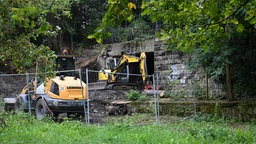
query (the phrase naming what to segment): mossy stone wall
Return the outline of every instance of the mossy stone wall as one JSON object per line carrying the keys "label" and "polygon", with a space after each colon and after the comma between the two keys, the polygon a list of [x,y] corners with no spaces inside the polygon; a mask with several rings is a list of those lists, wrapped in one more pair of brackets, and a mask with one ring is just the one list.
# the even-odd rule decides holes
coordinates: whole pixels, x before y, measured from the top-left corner
{"label": "mossy stone wall", "polygon": [[[197,101],[196,104],[196,114],[203,113],[215,115],[216,114],[220,116],[223,116],[228,119],[236,119],[244,121],[248,121],[254,118],[256,118],[256,102],[240,102],[236,101],[232,102],[214,101]],[[195,104],[193,101],[189,102],[183,101],[161,101],[161,99],[159,103],[160,113],[161,115],[166,114],[170,115],[185,116],[189,116],[194,114],[195,112],[194,108]],[[148,101],[146,102],[132,102],[131,104],[134,109],[135,112],[142,113],[154,113],[155,110],[154,101]]]}

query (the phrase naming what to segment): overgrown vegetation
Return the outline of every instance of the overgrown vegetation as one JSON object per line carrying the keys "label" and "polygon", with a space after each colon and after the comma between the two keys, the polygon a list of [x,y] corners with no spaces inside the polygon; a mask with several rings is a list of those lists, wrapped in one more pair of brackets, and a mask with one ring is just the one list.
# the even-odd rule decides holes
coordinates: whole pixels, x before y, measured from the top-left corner
{"label": "overgrown vegetation", "polygon": [[143,101],[148,100],[148,97],[143,93],[135,90],[131,90],[128,92],[126,92],[126,94],[128,98],[128,100],[134,100]]}
{"label": "overgrown vegetation", "polygon": [[116,43],[130,41],[137,40],[141,40],[150,39],[154,38],[154,30],[150,24],[151,23],[147,23],[143,18],[139,17],[128,25],[123,27],[120,27],[112,28],[111,31],[112,34],[110,38],[107,39],[103,42],[108,43]]}
{"label": "overgrown vegetation", "polygon": [[[124,23],[132,23],[131,19],[136,18],[136,14],[141,14],[143,18],[149,18],[155,25],[156,35],[168,45],[167,50],[172,51],[176,50],[191,54],[190,65],[194,70],[204,69],[206,76],[215,79],[217,82],[225,85],[227,99],[232,100],[246,96],[255,97],[255,64],[255,55],[256,49],[255,42],[255,33],[256,23],[255,6],[256,2],[248,0],[240,1],[231,0],[229,1],[221,1],[217,0],[209,1],[200,1],[196,0],[184,1],[175,0],[171,1],[165,1],[145,0],[141,2],[125,0],[120,3],[114,0],[109,0],[108,9],[99,27],[94,32],[93,36],[98,42],[107,36],[111,36],[110,32],[111,27],[123,26]],[[131,8],[129,7],[129,3],[133,3]],[[113,21],[108,21],[107,19],[111,19]]]}
{"label": "overgrown vegetation", "polygon": [[14,67],[20,72],[23,72],[37,65],[41,68],[39,72],[45,73],[53,70],[55,66],[52,61],[54,61],[55,56],[53,51],[46,45],[46,39],[56,37],[61,28],[57,26],[56,27],[50,24],[47,18],[51,16],[56,18],[60,15],[69,17],[69,1],[60,1],[58,0],[54,2],[44,1],[44,2],[36,0],[37,1],[26,1],[10,0],[0,1],[0,54],[0,60],[5,62],[6,65],[10,65]]}
{"label": "overgrown vegetation", "polygon": [[133,116],[128,116],[123,119],[112,121],[103,125],[87,125],[79,121],[74,121],[66,120],[60,124],[49,120],[47,121],[39,121],[27,114],[19,113],[14,115],[1,115],[1,119],[5,121],[6,125],[1,124],[0,131],[0,139],[1,143],[13,144],[16,143],[90,143],[125,143],[129,144],[138,143],[208,143],[252,143],[256,142],[255,133],[256,135],[256,127],[254,123],[242,124],[236,123],[236,125],[223,120],[224,121],[208,120],[206,121],[202,119],[196,121],[192,119],[185,120],[179,119],[170,123],[155,125],[157,124],[143,125],[138,125],[137,119],[142,117],[137,115]]}

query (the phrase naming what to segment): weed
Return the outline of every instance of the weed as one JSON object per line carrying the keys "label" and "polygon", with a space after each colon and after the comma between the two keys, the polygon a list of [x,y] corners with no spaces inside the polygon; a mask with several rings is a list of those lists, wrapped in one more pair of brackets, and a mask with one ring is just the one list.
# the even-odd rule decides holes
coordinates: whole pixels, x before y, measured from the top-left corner
{"label": "weed", "polygon": [[136,100],[143,101],[148,100],[148,99],[145,94],[138,92],[140,91],[133,90],[131,90],[127,93],[126,94],[129,100]]}
{"label": "weed", "polygon": [[146,95],[142,95],[138,97],[138,101],[144,101],[148,100],[148,96],[147,98]]}

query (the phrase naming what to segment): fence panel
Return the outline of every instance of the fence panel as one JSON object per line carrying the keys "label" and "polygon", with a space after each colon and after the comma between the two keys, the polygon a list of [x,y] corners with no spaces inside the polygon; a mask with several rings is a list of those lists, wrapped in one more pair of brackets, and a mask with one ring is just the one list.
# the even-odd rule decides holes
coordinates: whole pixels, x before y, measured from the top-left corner
{"label": "fence panel", "polygon": [[[144,82],[141,74],[131,74],[126,72],[122,73],[116,73],[106,72],[99,74],[99,71],[88,70],[88,85],[89,95],[91,102],[91,118],[92,122],[101,123],[105,123],[113,120],[111,118],[117,118],[121,116],[135,114],[140,113],[138,124],[142,124],[146,122],[151,124],[156,123],[159,118],[157,103],[156,86],[156,81],[154,80],[154,76],[150,75],[145,76],[146,78]],[[149,90],[144,91],[146,85]],[[141,117],[141,113],[143,113],[143,117]]]}
{"label": "fence panel", "polygon": [[[0,85],[2,89],[0,91],[0,98],[1,98],[0,102],[1,110],[10,110],[18,108],[20,100],[17,96],[19,96],[23,91],[23,94],[21,98],[23,103],[25,104],[24,110],[29,112],[31,114],[32,110],[36,112],[35,113],[38,117],[37,111],[35,111],[36,107],[38,98],[40,98],[48,104],[46,106],[53,115],[53,116],[57,116],[64,111],[68,114],[79,112],[80,113],[84,113],[85,119],[89,124],[89,100],[86,96],[87,92],[82,89],[83,85],[81,80],[82,76],[80,70],[69,70],[65,71],[56,71],[56,77],[52,78],[52,82],[48,77],[46,82],[42,76],[33,73],[19,74],[0,74]],[[81,98],[79,98],[82,94],[82,103],[84,107],[81,111],[75,108],[75,104],[81,103]],[[46,91],[45,87],[48,83],[50,85],[47,93],[48,97],[43,97]],[[63,107],[59,109],[55,107],[53,111],[53,105]],[[54,95],[59,96],[59,98],[55,98],[49,95]],[[65,109],[65,103],[69,105]],[[50,105],[51,101],[57,101],[51,104]],[[63,103],[60,101],[64,101],[62,106],[59,104]],[[79,87],[81,91],[79,94]],[[48,101],[45,99],[49,97]],[[12,98],[18,98],[13,100]],[[69,106],[72,109],[68,109]]]}
{"label": "fence panel", "polygon": [[27,82],[26,76],[30,76],[32,74],[0,74],[0,103],[1,110],[4,110],[4,98],[14,98],[18,96],[19,95],[26,84]]}
{"label": "fence panel", "polygon": [[[163,75],[159,77],[159,82],[162,82],[159,87],[163,87],[164,91],[164,97],[160,99],[160,104],[159,108],[161,117],[160,121],[163,122],[167,120],[168,119],[165,119],[163,115],[183,116],[192,116],[196,115],[198,110],[200,110],[199,103],[211,99],[215,99],[219,96],[222,95],[221,92],[221,86],[216,84],[209,79],[207,79],[204,77],[198,77],[196,76],[191,78],[186,75],[175,75],[173,74],[168,76],[167,75]],[[167,85],[166,81],[168,81]]]}

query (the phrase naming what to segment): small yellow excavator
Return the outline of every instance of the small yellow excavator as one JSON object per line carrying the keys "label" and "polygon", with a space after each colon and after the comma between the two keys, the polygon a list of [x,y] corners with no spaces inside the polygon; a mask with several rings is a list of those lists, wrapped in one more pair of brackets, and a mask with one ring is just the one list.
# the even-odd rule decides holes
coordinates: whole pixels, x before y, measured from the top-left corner
{"label": "small yellow excavator", "polygon": [[[36,114],[37,119],[41,120],[48,114],[52,114],[55,118],[61,113],[67,113],[68,116],[74,116],[78,118],[84,115],[85,101],[87,99],[87,95],[86,84],[79,79],[75,74],[74,69],[75,69],[74,60],[73,56],[64,55],[60,55],[56,57],[58,67],[57,70],[62,70],[53,78],[46,78],[46,82],[40,82],[35,78],[30,81],[22,90],[20,94],[14,99],[10,98],[5,100],[5,106],[7,107],[13,102],[12,109],[16,110],[16,109],[27,112],[31,110]],[[64,70],[69,70],[67,72]]]}
{"label": "small yellow excavator", "polygon": [[117,89],[117,87],[122,89],[125,88],[130,87],[139,89],[143,89],[146,81],[147,70],[146,59],[146,55],[143,51],[142,53],[141,51],[140,56],[131,55],[131,54],[122,53],[122,57],[120,59],[118,64],[111,70],[106,70],[102,69],[98,74],[98,81],[105,82],[106,82],[106,86],[107,88],[110,84],[112,89]]}

